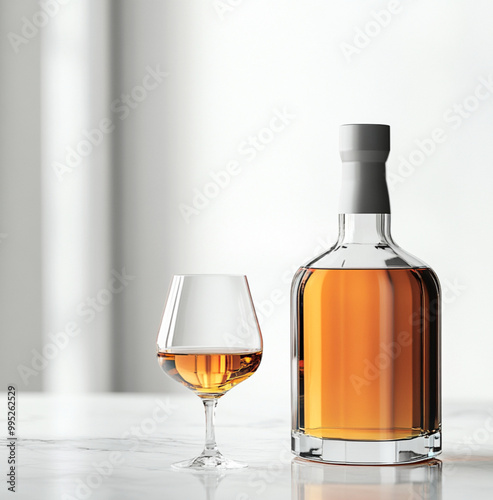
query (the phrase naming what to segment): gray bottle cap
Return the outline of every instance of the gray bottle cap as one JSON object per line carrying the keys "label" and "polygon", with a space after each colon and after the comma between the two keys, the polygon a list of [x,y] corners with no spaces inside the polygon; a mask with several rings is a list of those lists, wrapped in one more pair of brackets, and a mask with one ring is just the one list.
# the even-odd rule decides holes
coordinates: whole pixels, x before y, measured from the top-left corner
{"label": "gray bottle cap", "polygon": [[385,171],[385,162],[390,152],[390,129],[389,125],[369,124],[351,124],[340,126],[340,154],[343,162],[342,169],[342,181],[339,213],[345,214],[371,213],[369,214],[390,213],[390,206]]}
{"label": "gray bottle cap", "polygon": [[374,124],[348,124],[340,126],[340,148],[341,160],[346,161],[381,162],[385,162],[390,151],[390,128],[388,125]]}

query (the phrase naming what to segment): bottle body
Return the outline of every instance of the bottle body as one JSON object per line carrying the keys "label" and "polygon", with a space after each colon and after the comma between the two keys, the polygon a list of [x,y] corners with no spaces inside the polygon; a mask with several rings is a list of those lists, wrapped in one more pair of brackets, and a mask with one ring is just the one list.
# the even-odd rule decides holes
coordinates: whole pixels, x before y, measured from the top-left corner
{"label": "bottle body", "polygon": [[398,247],[390,236],[390,214],[348,214],[340,216],[340,239],[330,251],[301,268],[294,277],[292,291],[292,445],[294,453],[305,458],[336,463],[407,463],[430,458],[441,452],[441,429],[440,288],[438,280],[432,269]]}
{"label": "bottle body", "polygon": [[431,458],[441,452],[441,305],[439,280],[431,268],[399,247],[390,235],[390,206],[384,166],[390,150],[390,128],[386,125],[354,124],[341,126],[340,149],[343,164],[339,222],[339,238],[333,248],[298,270],[293,280],[291,304],[292,354],[292,451],[301,457],[325,462],[355,464],[394,464],[414,462]]}

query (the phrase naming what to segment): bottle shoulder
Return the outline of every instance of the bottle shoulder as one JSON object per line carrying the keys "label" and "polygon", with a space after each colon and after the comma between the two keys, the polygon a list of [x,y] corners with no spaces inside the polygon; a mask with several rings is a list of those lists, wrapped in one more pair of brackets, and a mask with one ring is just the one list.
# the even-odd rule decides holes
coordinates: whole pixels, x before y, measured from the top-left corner
{"label": "bottle shoulder", "polygon": [[364,244],[337,242],[332,248],[315,258],[306,263],[303,267],[315,269],[384,269],[388,268],[399,269],[425,268],[432,269],[425,262],[404,250],[392,241],[388,241],[375,244]]}

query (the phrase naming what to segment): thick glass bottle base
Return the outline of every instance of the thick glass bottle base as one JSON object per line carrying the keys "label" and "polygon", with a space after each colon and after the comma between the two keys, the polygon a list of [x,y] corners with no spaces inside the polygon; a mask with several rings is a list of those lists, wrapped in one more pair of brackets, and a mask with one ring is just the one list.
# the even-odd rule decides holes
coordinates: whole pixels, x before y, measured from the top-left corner
{"label": "thick glass bottle base", "polygon": [[387,465],[412,463],[430,459],[441,453],[441,431],[429,435],[400,440],[386,441],[361,441],[323,438],[311,436],[298,431],[292,431],[292,452],[301,458],[334,464],[375,465]]}

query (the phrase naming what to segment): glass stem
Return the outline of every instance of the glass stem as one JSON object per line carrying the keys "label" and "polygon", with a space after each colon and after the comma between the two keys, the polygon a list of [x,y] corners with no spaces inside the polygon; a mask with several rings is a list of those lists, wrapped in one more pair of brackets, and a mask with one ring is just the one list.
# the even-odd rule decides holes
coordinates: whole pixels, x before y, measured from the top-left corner
{"label": "glass stem", "polygon": [[211,456],[218,454],[218,449],[216,443],[215,437],[214,418],[215,410],[217,403],[217,398],[208,398],[203,400],[205,410],[206,426],[205,447],[202,455]]}

